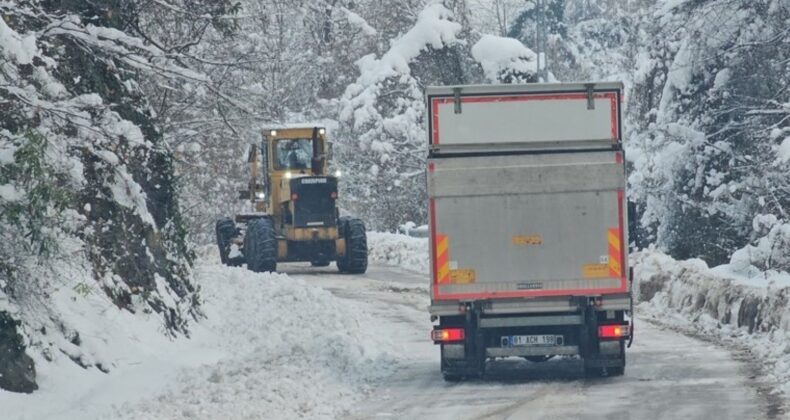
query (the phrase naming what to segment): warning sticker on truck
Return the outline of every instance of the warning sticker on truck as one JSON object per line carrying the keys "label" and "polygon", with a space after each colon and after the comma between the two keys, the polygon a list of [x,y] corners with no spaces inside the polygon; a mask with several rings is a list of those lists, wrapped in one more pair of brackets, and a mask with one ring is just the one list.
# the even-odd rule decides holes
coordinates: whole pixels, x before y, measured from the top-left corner
{"label": "warning sticker on truck", "polygon": [[543,241],[542,236],[538,234],[534,234],[532,235],[517,235],[512,237],[512,245],[542,245]]}
{"label": "warning sticker on truck", "polygon": [[609,268],[608,264],[586,264],[582,266],[582,277],[586,279],[590,279],[605,278],[609,277]]}
{"label": "warning sticker on truck", "polygon": [[454,284],[470,284],[475,282],[476,278],[475,270],[471,269],[452,269],[450,272],[450,282]]}

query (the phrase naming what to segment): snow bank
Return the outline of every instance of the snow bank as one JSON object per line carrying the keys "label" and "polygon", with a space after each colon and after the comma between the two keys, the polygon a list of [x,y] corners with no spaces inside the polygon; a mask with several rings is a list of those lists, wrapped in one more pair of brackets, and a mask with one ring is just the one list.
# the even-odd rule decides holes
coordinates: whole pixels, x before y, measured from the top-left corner
{"label": "snow bank", "polygon": [[[364,304],[337,298],[328,291],[282,275],[252,273],[242,268],[229,268],[205,262],[196,268],[196,280],[201,289],[202,305],[206,318],[192,328],[192,338],[168,339],[151,325],[159,320],[154,316],[112,309],[100,293],[69,288],[61,289],[60,304],[66,305],[73,300],[88,299],[94,304],[79,303],[69,306],[76,310],[64,319],[82,332],[83,341],[90,341],[94,355],[105,355],[101,363],[112,368],[108,374],[97,369],[82,369],[61,355],[51,363],[41,363],[40,390],[30,396],[0,391],[0,401],[5,419],[74,418],[138,419],[239,418],[343,418],[374,383],[396,369],[396,356],[390,352],[393,344],[377,332],[377,326]],[[219,260],[215,255],[203,255],[206,261]]]}
{"label": "snow bank", "polygon": [[369,260],[371,263],[384,265],[395,266],[422,273],[429,273],[429,251],[427,238],[416,238],[400,234],[376,232],[368,232],[367,240],[369,251]]}
{"label": "snow bank", "polygon": [[[124,401],[141,393],[153,392],[161,388],[160,380],[127,381],[141,369],[164,379],[172,360],[178,360],[178,342],[169,339],[160,315],[154,312],[140,294],[132,294],[129,310],[118,308],[105,291],[119,287],[129,289],[124,283],[108,277],[97,282],[90,264],[79,251],[82,244],[74,240],[62,240],[60,244],[65,254],[71,254],[71,260],[58,260],[51,266],[40,265],[30,271],[31,278],[15,291],[25,298],[10,302],[14,311],[24,322],[22,332],[29,354],[35,362],[38,390],[31,395],[11,393],[0,389],[0,404],[3,408],[3,419],[95,418],[97,408],[116,402]],[[17,261],[29,264],[36,263],[19,256]]]}
{"label": "snow bank", "polygon": [[391,373],[395,358],[386,352],[392,346],[376,332],[376,327],[364,310],[351,302],[339,299],[326,290],[308,285],[285,275],[251,273],[242,268],[229,268],[205,264],[198,272],[207,315],[205,330],[196,335],[197,343],[206,342],[221,349],[227,355],[218,362],[182,372],[178,378],[177,385],[165,394],[139,404],[120,407],[107,418],[118,419],[162,418],[173,419],[200,418],[247,418],[276,413],[276,418],[339,418],[353,408],[353,403],[363,396],[370,382]]}
{"label": "snow bank", "polygon": [[497,82],[509,74],[521,74],[528,75],[537,73],[537,55],[518,40],[513,38],[508,38],[491,35],[484,35],[471,49],[472,56],[482,67],[487,78],[492,82]]}
{"label": "snow bank", "polygon": [[726,267],[709,268],[700,260],[677,261],[661,253],[641,253],[634,256],[635,268],[635,296],[640,303],[638,307],[640,315],[650,317],[665,323],[676,325],[716,337],[727,343],[748,347],[757,358],[765,363],[765,370],[770,380],[779,384],[783,392],[790,392],[790,288],[778,272],[759,283],[756,278],[746,279]]}

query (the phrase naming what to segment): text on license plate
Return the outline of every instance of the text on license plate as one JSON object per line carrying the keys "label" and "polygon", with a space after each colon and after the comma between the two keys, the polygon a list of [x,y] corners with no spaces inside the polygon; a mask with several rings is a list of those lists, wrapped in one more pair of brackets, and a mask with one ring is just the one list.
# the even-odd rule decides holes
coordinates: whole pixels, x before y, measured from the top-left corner
{"label": "text on license plate", "polygon": [[555,335],[513,335],[511,336],[505,336],[501,337],[502,347],[527,346],[552,346],[557,345],[559,336]]}

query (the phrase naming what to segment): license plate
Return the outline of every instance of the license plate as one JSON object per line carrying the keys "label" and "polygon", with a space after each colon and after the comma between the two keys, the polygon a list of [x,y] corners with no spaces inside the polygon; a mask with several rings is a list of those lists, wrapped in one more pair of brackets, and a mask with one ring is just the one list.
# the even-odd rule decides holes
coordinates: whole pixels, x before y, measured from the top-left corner
{"label": "license plate", "polygon": [[557,335],[515,335],[511,336],[502,336],[502,346],[505,347],[528,346],[553,346],[557,344]]}

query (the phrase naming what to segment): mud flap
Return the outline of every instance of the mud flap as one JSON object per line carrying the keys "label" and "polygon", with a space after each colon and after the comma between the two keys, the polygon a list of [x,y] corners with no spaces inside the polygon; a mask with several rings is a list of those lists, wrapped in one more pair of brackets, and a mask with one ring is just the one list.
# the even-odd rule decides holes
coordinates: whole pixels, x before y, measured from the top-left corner
{"label": "mud flap", "polygon": [[619,351],[612,352],[610,348],[602,349],[602,344],[598,337],[598,323],[596,311],[589,298],[580,298],[577,302],[580,309],[583,321],[579,331],[579,353],[583,361],[584,368],[588,375],[597,376],[610,370],[615,374],[621,374],[625,366],[625,340],[618,340]]}
{"label": "mud flap", "polygon": [[441,359],[441,370],[445,378],[459,379],[463,377],[482,377],[485,372],[486,354],[484,329],[478,328],[481,311],[472,303],[467,303],[463,324],[466,333],[463,348],[463,357],[458,357],[459,353],[458,349],[445,348],[445,345],[442,346]]}

